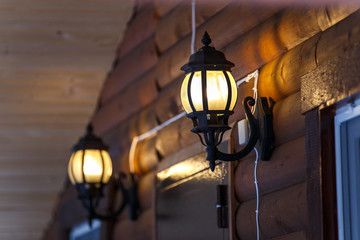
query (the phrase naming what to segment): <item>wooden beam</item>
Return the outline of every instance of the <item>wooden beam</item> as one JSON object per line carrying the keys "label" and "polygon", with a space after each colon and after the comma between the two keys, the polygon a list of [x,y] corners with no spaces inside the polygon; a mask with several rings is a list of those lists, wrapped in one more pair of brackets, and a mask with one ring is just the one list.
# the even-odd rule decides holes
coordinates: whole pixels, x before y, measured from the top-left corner
{"label": "wooden beam", "polygon": [[313,240],[324,239],[323,213],[322,204],[321,194],[322,190],[321,179],[321,144],[320,135],[319,112],[318,108],[315,108],[307,113],[305,116],[306,130],[306,151],[307,169],[309,169],[307,172],[307,208],[308,220],[307,218],[308,226],[308,239]]}

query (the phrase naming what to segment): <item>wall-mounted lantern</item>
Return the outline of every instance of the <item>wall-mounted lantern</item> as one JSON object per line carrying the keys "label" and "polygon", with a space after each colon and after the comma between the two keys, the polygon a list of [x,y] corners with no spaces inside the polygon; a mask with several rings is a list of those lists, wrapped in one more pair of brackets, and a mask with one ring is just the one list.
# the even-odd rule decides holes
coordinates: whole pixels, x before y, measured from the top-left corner
{"label": "wall-mounted lantern", "polygon": [[[68,166],[68,174],[71,182],[76,188],[78,192],[78,196],[84,206],[88,212],[89,224],[91,225],[92,219],[109,220],[115,220],[118,215],[124,210],[127,204],[129,204],[130,219],[135,220],[137,216],[138,207],[137,190],[137,184],[132,173],[128,177],[128,183],[129,187],[127,190],[122,183],[122,179],[127,176],[123,173],[119,173],[112,177],[112,162],[108,152],[108,147],[104,144],[100,138],[94,135],[92,127],[90,123],[87,128],[87,132],[72,149],[72,154]],[[117,188],[121,193],[122,197],[122,201],[117,210],[109,215],[103,215],[96,212],[100,200],[103,195],[103,187],[109,183],[109,181],[114,181],[113,186],[117,186]]]}
{"label": "wall-mounted lantern", "polygon": [[216,160],[231,161],[238,160],[242,158],[252,151],[259,138],[262,150],[261,160],[269,160],[273,146],[272,107],[269,107],[266,98],[261,98],[256,105],[256,112],[257,118],[254,117],[249,106],[254,106],[256,100],[251,97],[246,97],[243,102],[245,113],[249,123],[251,133],[247,145],[240,152],[233,154],[228,154],[218,151],[217,146],[221,143],[224,132],[230,129],[228,122],[229,117],[232,113],[237,101],[237,89],[235,81],[231,73],[231,68],[235,65],[226,59],[223,53],[210,46],[211,40],[206,31],[201,42],[205,45],[189,57],[189,62],[180,69],[185,71],[185,78],[183,81],[181,89],[181,100],[188,117],[192,119],[194,127],[191,131],[198,135],[203,145],[207,147],[207,159],[210,164],[210,170],[214,170]]}

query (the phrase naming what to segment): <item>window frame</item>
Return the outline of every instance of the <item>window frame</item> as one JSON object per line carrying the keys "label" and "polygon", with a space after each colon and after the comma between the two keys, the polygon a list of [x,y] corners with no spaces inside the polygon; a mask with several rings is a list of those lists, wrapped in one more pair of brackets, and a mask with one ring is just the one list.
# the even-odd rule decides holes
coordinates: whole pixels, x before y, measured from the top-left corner
{"label": "window frame", "polygon": [[337,212],[338,234],[338,240],[345,240],[344,211],[343,212],[344,207],[343,198],[343,168],[341,146],[341,125],[346,122],[360,116],[360,98],[358,98],[352,102],[341,107],[336,110],[336,114],[334,118],[335,143],[335,155],[336,177],[336,186],[337,208]]}

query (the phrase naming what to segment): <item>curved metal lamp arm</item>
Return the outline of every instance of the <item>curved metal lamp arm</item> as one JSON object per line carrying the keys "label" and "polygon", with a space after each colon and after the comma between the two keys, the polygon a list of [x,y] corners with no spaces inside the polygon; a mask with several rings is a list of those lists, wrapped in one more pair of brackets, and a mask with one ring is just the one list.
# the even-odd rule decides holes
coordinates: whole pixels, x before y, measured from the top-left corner
{"label": "curved metal lamp arm", "polygon": [[243,103],[245,111],[250,127],[251,134],[248,142],[246,146],[239,152],[232,154],[230,154],[224,153],[218,150],[216,152],[216,156],[219,160],[226,161],[233,161],[238,160],[244,157],[250,153],[252,151],[256,144],[259,137],[259,120],[255,119],[248,105],[253,106],[255,105],[255,99],[251,97],[246,97]]}
{"label": "curved metal lamp arm", "polygon": [[254,107],[255,103],[255,99],[249,96],[244,99],[243,103],[245,111],[250,127],[251,134],[248,142],[246,146],[239,152],[234,154],[230,154],[224,153],[218,150],[215,144],[207,145],[206,149],[208,154],[207,156],[207,160],[209,161],[210,168],[213,172],[215,168],[215,160],[232,161],[238,160],[243,157],[250,153],[255,146],[259,137],[259,121],[253,116],[249,107],[249,105]]}

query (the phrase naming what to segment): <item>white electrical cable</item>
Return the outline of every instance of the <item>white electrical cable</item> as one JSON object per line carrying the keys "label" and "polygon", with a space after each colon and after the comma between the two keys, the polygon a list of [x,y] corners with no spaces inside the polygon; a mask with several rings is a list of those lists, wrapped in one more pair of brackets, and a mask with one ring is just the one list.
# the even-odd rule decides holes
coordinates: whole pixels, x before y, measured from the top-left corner
{"label": "white electrical cable", "polygon": [[256,224],[257,236],[257,240],[259,240],[259,221],[259,191],[257,178],[257,174],[258,158],[258,152],[256,148],[256,147],[254,148],[256,155],[256,157],[254,171],[254,180],[256,191],[256,195],[257,199],[256,204],[256,208],[255,212],[256,214]]}
{"label": "white electrical cable", "polygon": [[192,3],[192,30],[191,47],[191,53],[192,55],[195,51],[195,41],[196,31],[196,27],[195,10],[195,0],[193,0]]}

